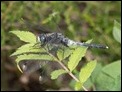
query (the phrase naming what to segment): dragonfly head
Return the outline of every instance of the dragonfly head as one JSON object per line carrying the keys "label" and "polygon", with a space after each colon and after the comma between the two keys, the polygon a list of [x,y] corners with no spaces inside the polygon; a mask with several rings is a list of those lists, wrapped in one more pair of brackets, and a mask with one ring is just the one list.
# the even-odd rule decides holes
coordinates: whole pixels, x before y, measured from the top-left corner
{"label": "dragonfly head", "polygon": [[42,45],[45,44],[46,40],[46,35],[44,34],[40,34],[37,39],[38,39],[39,43],[40,41]]}

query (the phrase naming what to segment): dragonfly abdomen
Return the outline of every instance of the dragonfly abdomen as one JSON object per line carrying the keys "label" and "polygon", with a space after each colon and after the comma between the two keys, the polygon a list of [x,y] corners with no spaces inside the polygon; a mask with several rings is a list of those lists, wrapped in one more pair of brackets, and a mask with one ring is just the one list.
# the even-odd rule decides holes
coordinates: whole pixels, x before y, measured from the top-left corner
{"label": "dragonfly abdomen", "polygon": [[98,44],[91,44],[79,42],[76,42],[67,38],[64,38],[63,41],[65,45],[70,46],[82,46],[94,48],[98,48],[107,49],[108,47],[104,45]]}
{"label": "dragonfly abdomen", "polygon": [[108,46],[103,45],[99,44],[93,44],[83,43],[77,42],[77,45],[82,46],[93,48],[97,48],[108,49]]}

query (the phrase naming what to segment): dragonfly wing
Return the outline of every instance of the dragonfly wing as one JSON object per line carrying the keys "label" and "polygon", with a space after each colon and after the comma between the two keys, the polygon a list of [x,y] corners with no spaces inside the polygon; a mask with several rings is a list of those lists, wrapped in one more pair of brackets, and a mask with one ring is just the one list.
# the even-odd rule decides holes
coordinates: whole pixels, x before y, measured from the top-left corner
{"label": "dragonfly wing", "polygon": [[23,61],[19,63],[21,64],[19,64],[23,72],[27,74],[30,74],[38,70],[45,65],[47,65],[45,64],[49,61],[39,61],[31,60],[33,61],[26,60],[28,61],[25,60]]}

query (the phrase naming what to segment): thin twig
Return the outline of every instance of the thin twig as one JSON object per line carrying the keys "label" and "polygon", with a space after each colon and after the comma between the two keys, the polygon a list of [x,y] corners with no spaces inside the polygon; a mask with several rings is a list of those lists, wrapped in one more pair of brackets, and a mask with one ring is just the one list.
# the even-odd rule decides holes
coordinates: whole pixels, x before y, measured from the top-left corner
{"label": "thin twig", "polygon": [[[71,73],[65,65],[53,55],[47,51],[47,52],[50,56],[54,58],[54,60],[58,62],[67,72],[75,81],[80,82],[76,77],[76,76],[73,75],[73,73]],[[82,88],[86,91],[88,91],[83,85]]]}

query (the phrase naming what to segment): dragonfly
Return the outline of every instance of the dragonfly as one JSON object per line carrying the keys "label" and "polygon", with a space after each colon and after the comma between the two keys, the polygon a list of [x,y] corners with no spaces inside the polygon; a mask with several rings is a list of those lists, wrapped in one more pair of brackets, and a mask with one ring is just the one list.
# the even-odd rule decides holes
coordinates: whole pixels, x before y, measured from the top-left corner
{"label": "dragonfly", "polygon": [[47,44],[51,44],[55,46],[57,46],[61,44],[62,45],[67,46],[65,47],[76,46],[83,46],[93,48],[97,48],[108,49],[108,46],[103,45],[99,44],[89,44],[87,43],[74,41],[66,37],[61,33],[46,33],[44,34],[40,34],[37,38],[40,43],[41,41],[41,46],[43,46]]}
{"label": "dragonfly", "polygon": [[[44,33],[38,35],[37,37],[37,41],[41,44],[41,47],[46,47],[44,46],[49,45],[53,46],[53,48],[57,47],[61,47],[59,46],[61,45],[65,47],[78,46],[82,46],[92,48],[104,49],[108,49],[108,46],[99,44],[94,44],[90,43],[90,44],[88,43],[75,41],[70,39],[67,37],[66,37],[61,33],[57,32],[49,33],[50,30],[46,30],[44,27],[40,26],[39,25],[38,30],[39,30]],[[41,68],[41,67],[46,65],[47,63],[47,61],[42,62],[38,61],[24,61],[26,62],[22,62],[20,65],[23,71],[24,72],[30,74],[33,72],[34,72]],[[27,27],[28,25],[30,26],[29,22],[28,24],[27,22]]]}

